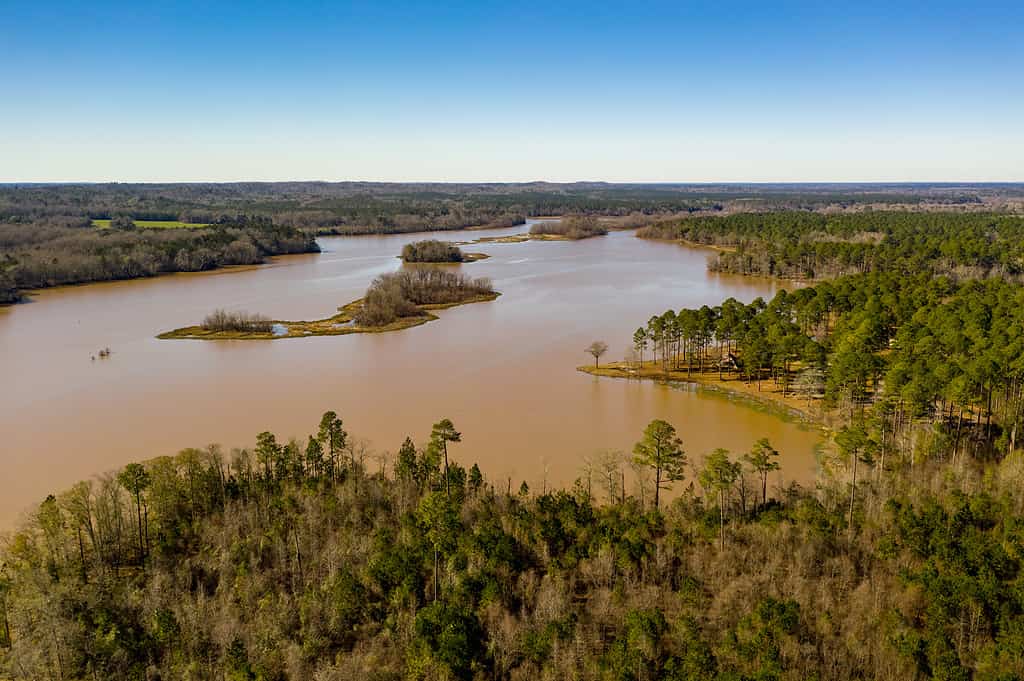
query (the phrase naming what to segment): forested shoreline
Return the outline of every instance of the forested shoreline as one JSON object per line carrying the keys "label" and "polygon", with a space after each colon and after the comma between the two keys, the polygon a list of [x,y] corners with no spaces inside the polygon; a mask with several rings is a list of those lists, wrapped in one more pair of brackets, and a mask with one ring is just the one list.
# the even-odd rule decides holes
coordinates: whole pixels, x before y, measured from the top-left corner
{"label": "forested shoreline", "polygon": [[690,218],[651,225],[637,231],[641,238],[679,239],[696,244],[723,247],[709,266],[714,271],[807,280],[831,279],[840,276],[893,270],[924,271],[960,278],[1002,277],[1018,279],[1024,269],[1024,215],[983,212],[874,211],[832,214],[804,211],[781,211]]}
{"label": "forested shoreline", "polygon": [[978,457],[999,458],[1015,454],[1024,406],[1023,287],[1020,282],[1024,260],[1024,217],[1000,214],[894,213],[831,215],[786,212],[685,220],[642,230],[639,236],[681,238],[692,242],[734,247],[734,251],[720,252],[708,265],[713,270],[784,277],[796,266],[814,285],[780,291],[770,302],[758,299],[747,305],[731,299],[718,306],[666,311],[635,331],[631,346],[640,359],[648,349],[667,372],[685,366],[688,373],[714,372],[749,382],[773,381],[783,394],[798,393],[843,428],[840,433],[861,459],[879,465],[894,456],[920,460],[945,453],[955,458],[967,451]]}
{"label": "forested shoreline", "polygon": [[[566,234],[575,239],[601,233],[605,227],[576,225],[601,217],[616,227],[649,227],[647,235],[679,237],[674,225],[699,224],[688,219],[665,221],[668,216],[695,215],[715,226],[713,215],[737,212],[755,216],[799,209],[806,216],[821,216],[823,211],[838,211],[854,220],[870,207],[910,208],[926,215],[937,208],[958,208],[957,216],[972,216],[987,208],[1003,208],[1024,202],[1024,187],[1016,185],[871,184],[737,185],[626,184],[586,183],[460,184],[287,182],[283,183],[175,184],[52,184],[0,185],[0,304],[18,301],[26,290],[56,285],[131,278],[181,271],[198,271],[226,265],[259,263],[268,255],[315,251],[314,235],[384,234],[514,226],[536,216],[568,215]],[[846,237],[831,235],[826,227],[826,238],[809,237],[798,229],[777,254],[762,246],[719,259],[722,271],[814,278],[865,267],[870,256],[864,248],[836,245]],[[734,230],[732,221],[724,232],[716,227],[694,240],[704,243],[737,235],[749,240],[749,231]],[[135,221],[159,221],[167,224],[212,225],[208,228],[151,230],[131,228]],[[94,219],[126,228],[94,229]]]}
{"label": "forested shoreline", "polygon": [[315,240],[310,234],[292,228],[274,224],[268,219],[242,215],[229,218],[205,228],[144,230],[135,228],[129,219],[123,228],[96,229],[88,222],[65,220],[37,223],[0,223],[0,302],[17,302],[25,291],[63,285],[148,277],[166,273],[204,271],[226,266],[264,263],[269,256],[288,254],[320,252]]}
{"label": "forested shoreline", "polygon": [[[1024,598],[1020,597],[1022,456],[894,461],[852,482],[830,465],[814,490],[769,483],[780,454],[766,441],[752,443],[749,452],[685,452],[686,435],[657,420],[639,438],[631,457],[606,453],[584,468],[572,490],[535,490],[455,462],[461,435],[447,418],[437,423],[422,446],[407,438],[395,456],[375,456],[348,434],[339,416],[329,411],[306,442],[281,442],[265,431],[251,450],[189,449],[101,476],[46,500],[3,545],[0,578],[0,673],[12,679],[67,678],[319,679],[492,678],[708,679],[915,678],[1008,679],[1024,673]],[[676,497],[656,504],[655,472]],[[640,474],[624,487],[626,464]]]}
{"label": "forested shoreline", "polygon": [[241,182],[237,183],[168,183],[0,184],[0,220],[44,221],[53,218],[104,219],[128,216],[138,220],[173,220],[189,223],[210,223],[225,215],[249,214],[272,218],[276,223],[303,229],[336,229],[340,233],[377,233],[431,229],[453,229],[484,225],[512,226],[527,217],[579,214],[618,216],[741,210],[840,209],[878,206],[902,206],[918,209],[946,206],[970,210],[987,206],[998,209],[1024,201],[1023,184],[875,183],[714,184],[577,182],[473,183],[295,182]]}

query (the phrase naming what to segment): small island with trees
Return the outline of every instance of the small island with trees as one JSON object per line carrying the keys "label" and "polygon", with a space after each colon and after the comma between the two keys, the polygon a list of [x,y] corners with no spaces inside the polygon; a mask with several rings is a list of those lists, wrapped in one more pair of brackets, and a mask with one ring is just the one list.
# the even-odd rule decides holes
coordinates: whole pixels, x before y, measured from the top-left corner
{"label": "small island with trees", "polygon": [[602,236],[608,234],[608,229],[601,225],[597,217],[580,215],[562,218],[557,221],[541,221],[534,224],[530,231],[531,236],[540,236],[550,239],[579,240],[596,236]]}
{"label": "small island with trees", "polygon": [[420,325],[438,318],[432,311],[478,302],[492,301],[499,296],[489,279],[468,277],[458,273],[430,268],[404,270],[379,276],[373,281],[363,297],[340,308],[337,314],[325,319],[310,321],[287,321],[273,320],[261,315],[219,310],[207,316],[200,325],[185,327],[160,334],[159,339],[248,340],[295,338],[394,331]]}
{"label": "small island with trees", "polygon": [[407,263],[418,263],[441,264],[471,262],[488,258],[486,253],[465,253],[455,243],[433,239],[410,242],[404,246],[400,258]]}
{"label": "small island with trees", "polygon": [[[529,232],[500,236],[491,236],[481,237],[469,243],[521,243],[529,241],[574,241],[608,234],[608,228],[600,222],[596,216],[584,215],[575,215],[562,218],[545,218],[533,224]],[[623,229],[630,228],[630,218],[622,218],[618,223]]]}

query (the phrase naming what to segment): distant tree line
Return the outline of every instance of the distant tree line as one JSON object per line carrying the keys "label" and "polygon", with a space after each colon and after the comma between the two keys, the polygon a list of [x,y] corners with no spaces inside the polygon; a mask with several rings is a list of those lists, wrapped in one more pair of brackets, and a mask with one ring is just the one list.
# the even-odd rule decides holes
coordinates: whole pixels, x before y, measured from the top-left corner
{"label": "distant tree line", "polygon": [[827,209],[844,210],[873,205],[908,206],[999,206],[1024,196],[1024,186],[1012,184],[956,186],[937,184],[794,185],[546,183],[461,183],[284,182],[278,183],[248,183],[0,185],[0,222],[46,222],[56,218],[93,219],[175,220],[187,223],[215,223],[241,213],[264,216],[281,225],[328,234],[393,233],[521,224],[529,216],[586,214],[625,218],[636,227],[650,221],[638,216],[715,212],[727,210]]}
{"label": "distant tree line", "polygon": [[526,217],[520,214],[506,214],[499,211],[458,211],[454,213],[427,211],[422,214],[387,214],[388,208],[381,208],[372,217],[339,219],[331,213],[284,213],[279,218],[289,224],[323,235],[397,234],[430,231],[451,231],[472,228],[487,229],[509,227],[525,223]]}
{"label": "distant tree line", "polygon": [[[577,238],[603,233],[593,218],[604,215],[616,227],[640,226],[668,215],[715,213],[734,201],[738,208],[856,206],[870,202],[945,202],[958,205],[987,205],[1010,199],[1023,191],[1014,185],[976,186],[971,196],[941,185],[771,186],[603,185],[599,183],[504,185],[440,185],[353,183],[247,183],[239,184],[131,185],[7,185],[0,187],[0,304],[17,300],[21,290],[55,285],[137,277],[177,271],[198,271],[226,265],[259,263],[268,255],[316,251],[310,233],[339,234],[388,233],[520,224],[528,215],[571,215],[559,225],[536,228]],[[641,235],[686,239],[735,249],[721,254],[711,267],[721,271],[812,279],[891,268],[895,260],[913,261],[957,276],[1020,275],[1021,218],[982,212],[842,212],[828,215],[810,210],[677,219],[641,229]],[[212,225],[209,229],[171,230],[134,230],[135,220],[171,220]],[[92,219],[111,219],[112,230],[92,230]]]}
{"label": "distant tree line", "polygon": [[876,211],[830,214],[791,211],[762,213],[747,213],[718,217],[698,217],[656,224],[637,231],[640,237],[678,239],[730,249],[719,253],[709,268],[715,271],[803,279],[823,279],[850,274],[898,270],[912,272],[926,271],[962,278],[1001,276],[1020,278],[1024,270],[1024,216],[980,212]]}
{"label": "distant tree line", "polygon": [[207,228],[147,230],[132,230],[121,223],[119,228],[103,230],[65,220],[51,222],[0,224],[0,298],[9,303],[23,290],[70,284],[153,276],[161,273],[208,270],[223,266],[262,263],[268,256],[293,253],[318,252],[319,248],[311,236],[290,227],[276,225],[266,218],[237,216]]}

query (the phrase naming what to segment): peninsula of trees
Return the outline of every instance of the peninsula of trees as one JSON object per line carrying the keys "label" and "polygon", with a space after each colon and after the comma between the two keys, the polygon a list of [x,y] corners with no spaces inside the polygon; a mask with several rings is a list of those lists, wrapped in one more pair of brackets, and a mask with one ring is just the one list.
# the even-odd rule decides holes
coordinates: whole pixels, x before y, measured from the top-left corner
{"label": "peninsula of trees", "polygon": [[[580,367],[585,371],[602,374],[705,381],[743,381],[758,388],[768,381],[776,394],[795,396],[835,431],[835,447],[850,484],[850,514],[855,513],[857,480],[884,478],[889,472],[936,461],[961,470],[972,461],[995,461],[1019,471],[1019,443],[1024,407],[1024,347],[1019,343],[1024,322],[1024,288],[1021,284],[1020,217],[1005,215],[884,215],[829,222],[834,235],[842,223],[861,231],[869,217],[880,229],[878,239],[860,241],[857,273],[778,294],[769,302],[758,299],[747,305],[731,299],[718,306],[666,311],[649,319],[632,337],[634,357],[630,361],[605,368]],[[772,237],[784,243],[803,229],[793,224],[822,224],[819,216],[785,214],[693,221],[687,236],[696,236],[701,223],[708,225],[707,239],[731,223],[737,230],[750,226],[753,247],[778,251]],[[755,238],[760,228],[773,223],[777,230]]]}
{"label": "peninsula of trees", "polygon": [[819,279],[827,272],[853,272],[745,305],[731,298],[718,306],[666,311],[649,319],[632,337],[634,364],[584,370],[622,375],[700,379],[709,374],[723,380],[731,376],[758,387],[767,380],[781,396],[795,395],[840,429],[836,441],[848,452],[852,475],[859,460],[880,468],[894,458],[916,460],[937,456],[1014,457],[1024,414],[1024,350],[1019,341],[1024,323],[1024,217],[1011,215],[883,212],[835,216],[795,213],[699,218],[658,228],[691,241],[736,245],[736,252],[721,253],[711,268],[728,269],[735,263],[767,263],[739,269],[746,272],[783,274],[798,262],[803,272]]}
{"label": "peninsula of trees", "polygon": [[207,316],[200,325],[180,328],[160,334],[161,339],[234,340],[262,340],[394,331],[408,328],[438,319],[432,312],[464,304],[495,300],[499,295],[488,278],[473,278],[446,270],[413,268],[379,276],[371,284],[362,298],[341,307],[336,315],[325,319],[310,321],[272,320],[262,315],[218,310]]}

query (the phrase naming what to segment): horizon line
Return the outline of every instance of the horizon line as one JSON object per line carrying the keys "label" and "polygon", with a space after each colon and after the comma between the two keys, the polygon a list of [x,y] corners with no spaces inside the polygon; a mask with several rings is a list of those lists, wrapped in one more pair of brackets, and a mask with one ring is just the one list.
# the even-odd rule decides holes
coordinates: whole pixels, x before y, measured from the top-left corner
{"label": "horizon line", "polygon": [[1024,178],[1016,180],[836,180],[817,179],[787,180],[604,180],[598,179],[552,180],[537,179],[523,180],[457,180],[415,179],[396,180],[368,179],[252,179],[128,180],[0,180],[0,186],[29,185],[45,186],[66,185],[176,185],[199,184],[371,184],[482,185],[592,185],[596,184],[613,185],[711,186],[718,185],[744,186],[803,185],[870,186],[945,185],[949,186],[968,185],[1024,185]]}

